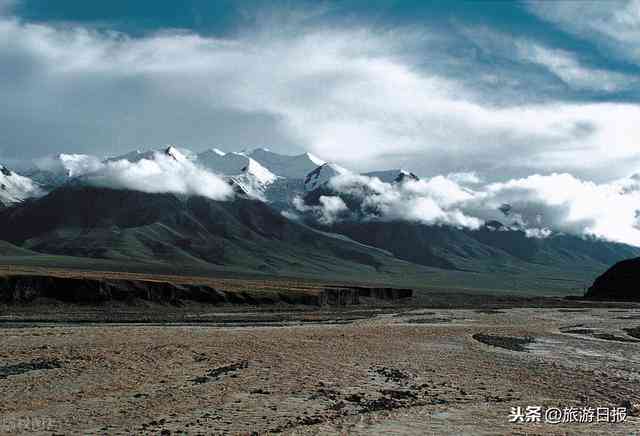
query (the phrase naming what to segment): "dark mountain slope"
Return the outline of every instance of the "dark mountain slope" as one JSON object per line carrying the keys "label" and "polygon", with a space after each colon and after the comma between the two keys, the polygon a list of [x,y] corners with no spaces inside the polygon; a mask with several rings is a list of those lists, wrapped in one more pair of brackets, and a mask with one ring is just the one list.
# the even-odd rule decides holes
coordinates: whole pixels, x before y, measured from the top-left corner
{"label": "dark mountain slope", "polygon": [[544,270],[550,268],[557,271],[585,272],[584,276],[599,274],[612,264],[624,259],[640,256],[640,248],[598,239],[561,234],[553,234],[545,238],[528,237],[524,230],[508,228],[496,221],[488,223],[478,230],[462,229],[450,226],[428,225],[403,221],[387,221],[379,218],[380,212],[364,201],[369,186],[360,187],[363,191],[357,195],[335,191],[325,184],[305,195],[304,202],[310,206],[319,206],[321,196],[336,195],[342,199],[348,210],[342,211],[338,221],[330,227],[319,225],[312,209],[304,216],[308,223],[324,230],[343,234],[357,241],[389,251],[399,258],[422,265],[441,268],[480,272],[508,272]]}
{"label": "dark mountain slope", "polygon": [[227,202],[169,194],[154,194],[76,186],[65,186],[45,196],[0,211],[0,240],[8,241],[5,254],[0,253],[0,264],[89,269],[100,269],[181,274],[250,274],[316,278],[324,280],[357,281],[415,288],[460,289],[479,289],[532,294],[581,294],[585,285],[607,268],[603,259],[640,256],[640,251],[631,247],[599,241],[585,241],[578,238],[531,240],[521,232],[500,232],[486,229],[475,233],[450,227],[428,226],[403,222],[344,222],[320,231],[287,219],[267,204],[242,198]]}
{"label": "dark mountain slope", "polygon": [[170,194],[147,194],[138,192],[75,186],[69,186],[59,189],[44,197],[0,212],[0,238],[27,249],[43,253],[111,259],[130,259],[190,264],[199,263],[240,266],[252,270],[278,272],[287,270],[309,272],[372,271],[395,259],[383,253],[346,241],[328,237],[304,226],[288,220],[262,202],[244,199],[227,202],[219,202],[200,197],[186,197]]}
{"label": "dark mountain slope", "polygon": [[588,267],[592,266],[601,267],[625,259],[640,255],[640,248],[628,245],[590,237],[581,237],[564,234],[553,234],[545,238],[527,237],[524,231],[516,230],[496,230],[486,226],[476,231],[466,231],[467,234],[482,243],[501,250],[518,259],[528,262],[545,265],[568,266],[581,266]]}
{"label": "dark mountain slope", "polygon": [[525,232],[517,230],[500,230],[493,226],[486,226],[478,230],[465,230],[447,226],[429,226],[415,223],[374,221],[365,222],[345,221],[333,225],[330,229],[323,229],[343,234],[357,241],[389,251],[399,258],[422,265],[441,268],[480,272],[516,272],[520,270],[533,271],[550,268],[556,270],[583,271],[589,274],[598,274],[614,262],[640,255],[640,248],[591,238],[583,238],[567,235],[554,235],[543,239],[527,237]]}
{"label": "dark mountain slope", "polygon": [[481,245],[463,233],[451,227],[429,227],[414,223],[400,222],[359,222],[350,221],[335,224],[330,230],[334,232],[343,234],[359,242],[388,250],[398,258],[422,265],[448,269],[463,269],[461,265],[457,265],[451,258],[456,256],[464,258],[468,256],[493,256],[495,251]]}

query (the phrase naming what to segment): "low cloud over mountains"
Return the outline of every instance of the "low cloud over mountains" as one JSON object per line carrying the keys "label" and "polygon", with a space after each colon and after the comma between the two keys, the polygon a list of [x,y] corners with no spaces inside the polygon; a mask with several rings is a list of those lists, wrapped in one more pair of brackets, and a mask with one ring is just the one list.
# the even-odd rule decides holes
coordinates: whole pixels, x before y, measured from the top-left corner
{"label": "low cloud over mountains", "polygon": [[[530,237],[546,237],[553,233],[598,237],[640,246],[640,177],[634,176],[600,184],[579,179],[569,174],[536,175],[491,183],[484,182],[473,173],[456,173],[421,179],[406,171],[387,170],[364,175],[330,164],[315,161],[305,154],[294,157],[261,150],[230,155],[228,160],[220,150],[197,153],[169,146],[163,149],[131,153],[115,158],[103,159],[87,155],[62,155],[37,160],[20,183],[29,188],[22,194],[5,199],[5,203],[39,195],[66,183],[81,183],[101,187],[135,190],[150,193],[173,193],[202,196],[215,200],[230,200],[236,195],[252,197],[270,203],[291,218],[302,218],[326,225],[342,221],[402,221],[433,225],[445,225],[468,229],[477,229],[490,222],[500,222],[504,227],[526,231]],[[302,168],[312,168],[318,163],[322,163],[303,177],[285,177],[281,173],[282,162],[295,161]],[[19,175],[7,169],[15,180]],[[212,162],[212,152],[217,158]],[[259,162],[261,156],[269,157]]]}
{"label": "low cloud over mountains", "polygon": [[[568,174],[537,175],[498,183],[478,184],[477,180],[461,178],[457,176],[438,176],[424,180],[409,180],[399,183],[385,183],[374,177],[349,174],[332,178],[315,199],[311,199],[313,206],[298,203],[298,210],[304,213],[312,212],[323,222],[354,219],[363,220],[401,220],[433,225],[438,224],[475,229],[490,221],[497,221],[514,228],[526,230],[530,236],[543,237],[553,232],[601,237],[610,240],[640,245],[640,195],[638,177],[631,177],[604,184],[598,184],[581,180]],[[347,199],[339,203],[336,199]],[[346,203],[349,207],[338,207]]]}

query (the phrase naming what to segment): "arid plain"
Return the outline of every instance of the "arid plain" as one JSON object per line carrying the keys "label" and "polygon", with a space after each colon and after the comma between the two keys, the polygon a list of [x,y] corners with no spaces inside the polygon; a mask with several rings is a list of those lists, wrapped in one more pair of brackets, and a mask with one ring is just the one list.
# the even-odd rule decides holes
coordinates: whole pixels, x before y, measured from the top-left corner
{"label": "arid plain", "polygon": [[[0,334],[0,387],[4,401],[0,406],[4,434],[27,434],[377,434],[631,434],[640,427],[635,408],[640,401],[640,339],[634,327],[640,326],[640,307],[623,304],[619,307],[463,309],[424,309],[393,307],[344,309],[336,311],[305,311],[215,312],[201,315],[209,321],[196,323],[94,323],[14,322],[4,316]],[[626,406],[629,414],[622,423],[510,423],[510,409],[519,406],[612,408]]]}

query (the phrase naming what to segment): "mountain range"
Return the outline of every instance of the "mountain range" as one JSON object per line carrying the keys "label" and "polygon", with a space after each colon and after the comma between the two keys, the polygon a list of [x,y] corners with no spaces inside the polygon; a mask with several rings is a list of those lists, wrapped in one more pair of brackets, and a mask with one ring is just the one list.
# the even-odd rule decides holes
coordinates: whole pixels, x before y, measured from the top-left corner
{"label": "mountain range", "polygon": [[[303,210],[319,205],[323,197],[339,198],[346,210],[361,210],[360,200],[333,189],[328,182],[337,176],[354,173],[335,164],[325,162],[307,153],[295,156],[284,156],[265,149],[227,153],[213,148],[196,154],[172,146],[160,150],[136,151],[112,158],[100,159],[85,155],[58,155],[20,175],[5,167],[0,170],[0,238],[0,261],[13,263],[28,262],[83,263],[80,259],[152,266],[158,270],[238,271],[259,274],[297,276],[392,283],[419,287],[468,288],[550,294],[579,293],[599,274],[618,261],[640,256],[640,248],[595,238],[553,233],[543,238],[531,237],[525,230],[495,221],[474,229],[445,225],[430,225],[399,219],[381,220],[349,215],[345,218],[322,223]],[[232,200],[220,201],[196,195],[140,192],[135,190],[98,187],[85,183],[84,175],[106,163],[123,162],[135,163],[155,158],[158,154],[176,162],[187,162],[221,175],[237,194]],[[420,179],[406,170],[386,170],[364,174],[389,184],[401,184]]]}

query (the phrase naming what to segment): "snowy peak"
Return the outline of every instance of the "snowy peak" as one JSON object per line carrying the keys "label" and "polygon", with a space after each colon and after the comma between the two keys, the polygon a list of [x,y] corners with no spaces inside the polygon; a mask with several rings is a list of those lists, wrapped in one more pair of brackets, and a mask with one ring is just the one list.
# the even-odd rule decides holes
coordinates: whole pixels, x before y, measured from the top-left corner
{"label": "snowy peak", "polygon": [[348,173],[349,171],[335,164],[330,163],[326,163],[319,166],[308,174],[307,175],[304,182],[304,187],[306,192],[312,191],[336,176]]}
{"label": "snowy peak", "polygon": [[305,158],[309,160],[315,164],[319,166],[324,165],[326,162],[322,160],[314,155],[310,153],[304,153],[301,158]]}
{"label": "snowy peak", "polygon": [[418,181],[419,179],[414,173],[407,171],[403,169],[394,169],[390,170],[376,171],[363,174],[369,177],[374,177],[379,179],[383,182],[388,183],[402,183],[409,180]]}
{"label": "snowy peak", "polygon": [[181,151],[174,146],[170,145],[164,150],[164,154],[169,157],[170,157],[179,162],[184,162],[188,160],[187,156]]}
{"label": "snowy peak", "polygon": [[280,176],[295,179],[303,179],[312,171],[320,165],[326,163],[318,158],[308,153],[304,153],[299,155],[288,156],[275,153],[263,148],[258,148],[247,154],[250,157],[258,162],[274,174]]}
{"label": "snowy peak", "polygon": [[220,156],[223,156],[227,153],[217,148],[213,148],[204,153],[210,152],[216,154]]}
{"label": "snowy peak", "polygon": [[128,153],[121,155],[113,157],[107,158],[105,162],[112,162],[124,160],[129,162],[134,163],[138,162],[144,159],[151,159],[155,151],[151,150],[143,151],[139,150],[135,150]]}
{"label": "snowy peak", "polygon": [[267,187],[274,183],[279,178],[255,160],[240,152],[234,152],[224,153],[217,149],[213,149],[200,153],[196,158],[196,163],[208,170],[226,177],[227,181],[232,187],[236,193],[262,199],[264,199],[264,193]]}
{"label": "snowy peak", "polygon": [[272,173],[267,169],[252,158],[248,158],[248,163],[241,170],[243,174],[249,174],[255,177],[259,181],[263,184],[268,184],[272,183],[276,180],[277,176]]}
{"label": "snowy peak", "polygon": [[509,204],[507,203],[503,203],[498,209],[505,217],[509,217],[513,211],[513,207]]}
{"label": "snowy peak", "polygon": [[0,165],[0,205],[6,206],[24,201],[28,198],[42,194],[40,187],[30,178],[19,175],[3,165]]}
{"label": "snowy peak", "polygon": [[100,158],[84,154],[70,154],[63,153],[53,156],[49,156],[35,160],[30,168],[25,169],[24,175],[30,178],[45,189],[52,189],[60,186],[66,183],[73,178],[89,172],[95,171],[101,164]]}
{"label": "snowy peak", "polygon": [[219,150],[214,149],[200,153],[197,157],[197,162],[202,166],[216,173],[228,176],[250,175],[256,178],[259,183],[268,184],[276,180],[277,176],[275,175],[255,160],[242,153],[231,152],[220,155]]}
{"label": "snowy peak", "polygon": [[105,159],[105,162],[113,162],[123,160],[133,163],[136,163],[144,159],[151,160],[158,154],[169,157],[179,162],[183,162],[189,160],[188,153],[180,149],[173,145],[169,145],[160,149],[154,149],[142,151],[143,150],[135,150],[125,154]]}
{"label": "snowy peak", "polygon": [[403,183],[407,181],[420,181],[419,177],[414,174],[414,173],[403,170],[400,170],[399,174],[394,178],[393,183]]}

